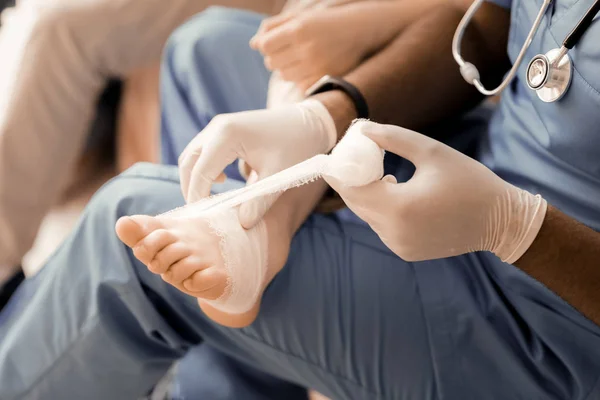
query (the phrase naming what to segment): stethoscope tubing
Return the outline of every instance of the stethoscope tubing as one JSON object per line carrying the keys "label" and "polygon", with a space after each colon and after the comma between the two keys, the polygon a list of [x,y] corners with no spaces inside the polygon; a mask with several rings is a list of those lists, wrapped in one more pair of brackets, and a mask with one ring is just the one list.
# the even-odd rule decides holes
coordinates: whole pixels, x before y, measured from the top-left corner
{"label": "stethoscope tubing", "polygon": [[[473,79],[472,83],[483,95],[490,96],[498,94],[507,87],[515,76],[526,54],[546,12],[552,0],[544,0],[543,4],[514,63],[508,74],[499,86],[491,90],[486,89],[478,78]],[[467,27],[476,12],[485,0],[475,0],[471,5],[459,23],[455,32],[452,43],[452,54],[459,67],[463,68],[467,62],[462,58],[460,52],[460,45]],[[596,1],[600,4],[600,0]]]}
{"label": "stethoscope tubing", "polygon": [[587,31],[596,15],[600,10],[600,0],[595,0],[594,3],[582,17],[572,30],[567,36],[563,42],[563,47],[567,49],[572,49],[579,41],[585,32]]}

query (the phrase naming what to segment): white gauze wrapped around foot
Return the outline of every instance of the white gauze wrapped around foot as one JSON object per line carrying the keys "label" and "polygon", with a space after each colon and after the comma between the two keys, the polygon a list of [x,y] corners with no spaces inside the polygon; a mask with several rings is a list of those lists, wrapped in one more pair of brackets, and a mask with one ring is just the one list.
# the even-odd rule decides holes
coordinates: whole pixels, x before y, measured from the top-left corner
{"label": "white gauze wrapped around foot", "polygon": [[253,199],[294,188],[313,181],[325,175],[331,176],[350,186],[364,186],[383,177],[383,163],[384,151],[374,142],[362,134],[366,120],[357,120],[348,130],[344,137],[333,150],[331,155],[318,155],[269,177],[240,189],[216,195],[171,211],[167,213],[170,217],[183,218],[192,216],[206,219],[213,230],[221,239],[221,252],[229,277],[228,287],[219,299],[202,301],[221,311],[231,314],[239,314],[249,311],[257,301],[263,290],[267,268],[267,234],[265,225],[262,221],[250,230],[246,230],[240,225],[238,217],[238,206]]}
{"label": "white gauze wrapped around foot", "polygon": [[244,229],[240,224],[238,218],[238,212],[237,208],[216,208],[206,215],[211,228],[220,238],[220,248],[222,257],[229,276],[228,284],[224,293],[217,300],[202,300],[215,308],[231,314],[239,314],[249,311],[261,295],[264,285],[267,268],[268,244],[265,222],[262,220],[250,230]]}

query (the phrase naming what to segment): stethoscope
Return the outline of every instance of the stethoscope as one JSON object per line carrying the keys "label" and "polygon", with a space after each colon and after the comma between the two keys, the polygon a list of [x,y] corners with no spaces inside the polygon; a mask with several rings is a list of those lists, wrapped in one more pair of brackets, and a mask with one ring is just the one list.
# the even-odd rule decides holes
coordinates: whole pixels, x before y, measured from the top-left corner
{"label": "stethoscope", "polygon": [[[579,40],[591,24],[593,19],[600,9],[600,0],[596,0],[577,24],[564,40],[560,49],[553,49],[545,54],[536,55],[530,62],[526,71],[526,83],[531,89],[536,91],[538,98],[545,102],[553,102],[559,100],[567,91],[572,79],[572,60],[567,53]],[[453,55],[460,68],[460,72],[465,80],[476,87],[484,95],[491,96],[499,93],[509,84],[516,74],[531,43],[552,0],[545,0],[521,49],[511,69],[501,84],[493,90],[487,90],[481,82],[479,72],[473,64],[465,61],[460,54],[460,45],[466,28],[475,13],[485,0],[475,0],[459,23],[453,39],[452,48]]]}

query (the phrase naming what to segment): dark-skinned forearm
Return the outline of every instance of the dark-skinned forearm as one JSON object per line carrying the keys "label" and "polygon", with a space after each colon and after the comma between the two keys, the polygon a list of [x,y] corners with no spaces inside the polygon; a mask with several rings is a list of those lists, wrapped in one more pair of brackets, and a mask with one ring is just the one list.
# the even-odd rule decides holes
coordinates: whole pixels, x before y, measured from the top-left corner
{"label": "dark-skinned forearm", "polygon": [[[364,95],[369,105],[372,119],[377,122],[395,124],[419,130],[438,123],[444,119],[475,105],[482,99],[477,91],[463,80],[451,53],[451,38],[463,14],[460,5],[435,6],[431,12],[414,22],[385,47],[346,76]],[[477,15],[466,34],[462,47],[466,59],[477,64],[483,75],[492,79],[501,77],[506,69],[506,42],[509,16],[507,12],[491,4],[485,4]],[[323,102],[333,116],[340,136],[357,115],[350,100],[343,92],[332,91],[314,97]]]}
{"label": "dark-skinned forearm", "polygon": [[[482,98],[474,88],[463,80],[451,52],[451,43],[454,32],[463,14],[459,8],[449,5],[437,7],[402,31],[390,44],[346,76],[346,79],[358,87],[366,98],[370,108],[372,119],[377,122],[394,124],[417,130],[421,130],[468,109],[478,103]],[[463,56],[477,65],[483,75],[497,81],[506,69],[506,40],[509,23],[509,14],[495,6],[486,4],[466,33],[462,45]],[[484,35],[492,35],[495,39],[491,40]]]}
{"label": "dark-skinned forearm", "polygon": [[571,218],[553,207],[549,206],[544,222],[537,237],[529,249],[515,264],[519,268],[549,288],[594,322],[600,326],[600,234]]}

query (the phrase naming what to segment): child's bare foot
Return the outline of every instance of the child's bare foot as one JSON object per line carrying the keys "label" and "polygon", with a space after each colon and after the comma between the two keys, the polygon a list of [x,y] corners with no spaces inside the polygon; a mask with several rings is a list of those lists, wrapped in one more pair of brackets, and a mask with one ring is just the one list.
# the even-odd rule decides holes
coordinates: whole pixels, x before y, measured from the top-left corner
{"label": "child's bare foot", "polygon": [[[116,231],[120,239],[133,250],[134,255],[155,274],[160,274],[163,280],[189,295],[197,298],[202,309],[210,318],[223,325],[234,327],[245,326],[253,322],[259,310],[260,298],[264,289],[273,277],[283,266],[287,258],[290,240],[281,228],[281,220],[277,222],[274,216],[265,218],[267,237],[261,240],[268,240],[268,254],[263,255],[267,260],[269,269],[264,277],[259,280],[255,289],[260,292],[257,301],[248,311],[241,314],[230,314],[217,309],[205,301],[218,299],[230,289],[230,277],[221,253],[220,238],[213,230],[205,219],[197,216],[183,217],[180,211],[177,218],[166,216],[141,216],[123,217],[117,222]],[[255,267],[250,260],[245,268]],[[261,243],[253,243],[256,248]],[[251,240],[257,236],[248,236]]]}
{"label": "child's bare foot", "polygon": [[226,288],[228,279],[219,248],[219,237],[213,234],[207,222],[202,219],[190,219],[144,216],[123,217],[117,222],[116,229],[119,238],[133,250],[134,255],[154,273],[159,275],[168,283],[189,295],[200,298],[213,299],[219,298]]}

